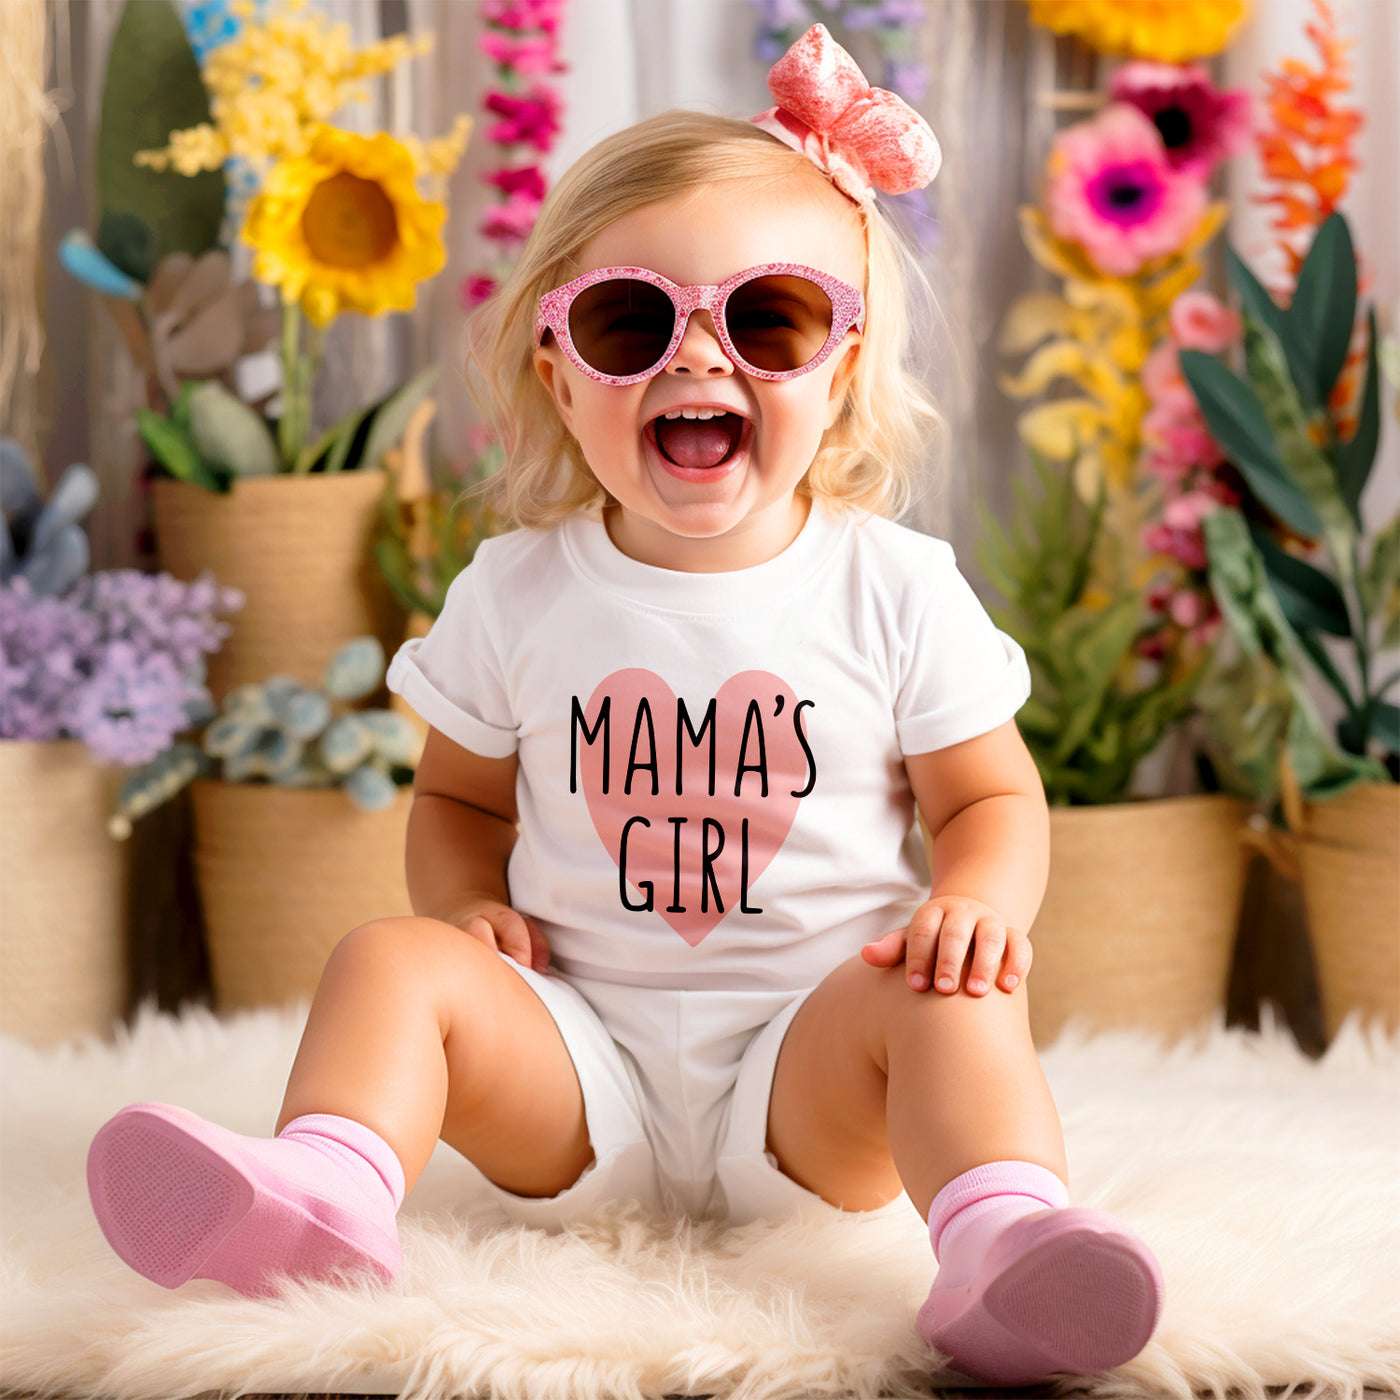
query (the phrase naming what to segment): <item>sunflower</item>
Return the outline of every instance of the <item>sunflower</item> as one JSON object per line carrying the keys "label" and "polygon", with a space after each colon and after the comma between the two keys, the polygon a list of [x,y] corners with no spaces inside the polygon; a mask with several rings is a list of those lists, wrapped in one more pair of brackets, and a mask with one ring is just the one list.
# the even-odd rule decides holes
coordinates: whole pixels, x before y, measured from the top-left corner
{"label": "sunflower", "polygon": [[1140,58],[1177,63],[1212,54],[1224,48],[1247,11],[1247,0],[1028,0],[1032,22],[1046,26],[1058,34],[1074,34],[1092,48],[1108,54],[1124,53]]}
{"label": "sunflower", "polygon": [[368,138],[319,125],[305,155],[283,159],[272,168],[261,192],[252,201],[241,237],[256,250],[252,273],[258,280],[280,287],[283,303],[298,302],[311,323],[323,328],[345,309],[372,315],[414,307],[416,283],[437,274],[446,261],[440,231],[447,212],[442,204],[422,199],[415,185],[416,166],[409,149],[383,132]]}

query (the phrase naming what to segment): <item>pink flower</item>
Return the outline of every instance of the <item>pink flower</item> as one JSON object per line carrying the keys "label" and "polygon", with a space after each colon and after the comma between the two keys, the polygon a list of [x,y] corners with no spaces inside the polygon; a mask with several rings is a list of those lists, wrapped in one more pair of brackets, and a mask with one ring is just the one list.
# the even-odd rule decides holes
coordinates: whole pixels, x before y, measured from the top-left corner
{"label": "pink flower", "polygon": [[487,110],[504,118],[487,130],[488,139],[501,145],[532,144],[542,152],[550,150],[559,129],[560,98],[555,92],[536,84],[525,97],[517,97],[494,90],[487,93],[484,105]]}
{"label": "pink flower", "polygon": [[487,22],[511,30],[540,29],[551,35],[556,32],[563,0],[483,0],[482,13]]}
{"label": "pink flower", "polygon": [[488,209],[479,229],[487,238],[507,242],[523,241],[533,227],[541,206],[539,201],[523,194],[516,194],[509,197],[504,204],[497,204]]}
{"label": "pink flower", "polygon": [[1167,610],[1168,614],[1175,623],[1184,628],[1193,628],[1204,619],[1206,612],[1206,602],[1200,593],[1183,587],[1172,595]]}
{"label": "pink flower", "polygon": [[1192,289],[1181,294],[1173,302],[1168,313],[1169,328],[1178,347],[1199,350],[1212,354],[1221,354],[1242,335],[1242,318],[1211,293],[1201,289]]}
{"label": "pink flower", "polygon": [[1199,529],[1201,520],[1219,508],[1220,501],[1203,491],[1195,490],[1177,496],[1166,503],[1162,515],[1163,521],[1169,528],[1186,531]]}
{"label": "pink flower", "polygon": [[1194,470],[1195,464],[1183,461],[1172,455],[1156,450],[1150,450],[1143,454],[1140,464],[1143,471],[1164,481],[1174,483],[1182,481]]}
{"label": "pink flower", "polygon": [[556,42],[551,36],[523,37],[487,30],[479,36],[478,43],[481,50],[499,67],[513,69],[520,74],[537,74],[564,71],[564,65],[556,60]]}
{"label": "pink flower", "polygon": [[461,281],[459,293],[463,310],[470,311],[485,302],[496,291],[497,283],[493,278],[479,274],[470,274]]}
{"label": "pink flower", "polygon": [[481,177],[483,181],[494,186],[508,196],[521,191],[541,202],[545,196],[545,173],[536,165],[516,168],[500,168],[486,173]]}
{"label": "pink flower", "polygon": [[1205,569],[1208,563],[1208,556],[1199,531],[1175,530],[1163,522],[1145,528],[1142,538],[1147,548],[1165,554],[1194,569]]}
{"label": "pink flower", "polygon": [[1143,364],[1140,374],[1142,387],[1154,404],[1179,416],[1184,416],[1196,410],[1195,397],[1181,372],[1176,344],[1169,340],[1161,344],[1149,354]]}
{"label": "pink flower", "polygon": [[1048,164],[1049,182],[1045,201],[1051,227],[1056,236],[1079,243],[1092,263],[1103,273],[1114,276],[1130,276],[1149,261],[1179,249],[1200,220],[1208,198],[1201,181],[1175,171],[1168,162],[1156,127],[1135,107],[1117,102],[1104,108],[1093,120],[1076,124],[1055,138]]}
{"label": "pink flower", "polygon": [[1199,64],[1181,65],[1138,61],[1124,63],[1114,74],[1109,90],[1110,100],[1132,105],[1152,121],[1158,132],[1169,162],[1175,170],[1205,180],[1219,161],[1245,148],[1251,136],[1250,97],[1245,89],[1221,90],[1214,88],[1207,69]]}

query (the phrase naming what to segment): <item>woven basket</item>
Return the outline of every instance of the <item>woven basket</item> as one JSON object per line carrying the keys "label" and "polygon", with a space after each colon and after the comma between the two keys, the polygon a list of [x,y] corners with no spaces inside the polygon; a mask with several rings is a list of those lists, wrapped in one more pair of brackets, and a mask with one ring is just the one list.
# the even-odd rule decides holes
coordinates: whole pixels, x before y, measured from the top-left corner
{"label": "woven basket", "polygon": [[1366,783],[1353,788],[1334,800],[1305,804],[1303,829],[1291,833],[1317,974],[1325,1028],[1330,1040],[1350,1012],[1359,1011],[1363,1020],[1380,1019],[1391,1033],[1400,1029],[1400,783]]}
{"label": "woven basket", "polygon": [[290,675],[307,685],[319,684],[329,659],[348,641],[365,634],[378,636],[390,656],[403,635],[404,613],[372,559],[373,531],[386,476],[382,469],[329,474],[281,475],[240,479],[226,496],[163,477],[153,483],[153,506],[162,567],[179,579],[190,581],[209,568],[220,585],[238,588],[246,597],[245,607],[230,617],[231,635],[208,661],[208,686],[216,702],[238,685],[263,682],[272,674]]}
{"label": "woven basket", "polygon": [[1035,955],[1027,984],[1032,1035],[1038,1045],[1050,1044],[1072,1017],[1093,1029],[1147,1029],[1171,1041],[1203,1027],[1224,1004],[1250,854],[1239,835],[1248,811],[1244,803],[1220,793],[1051,810],[1051,864],[1047,892],[1030,934]]}
{"label": "woven basket", "polygon": [[376,812],[362,811],[340,789],[313,790],[201,780],[191,785],[196,839],[194,858],[205,919],[215,1004],[220,1010],[279,1005],[311,995],[337,942],[354,928],[374,918],[411,913],[404,872],[407,824],[412,789],[401,789],[392,808]]}
{"label": "woven basket", "polygon": [[129,846],[109,837],[104,823],[114,804],[122,770],[101,763],[77,740],[32,742],[0,740],[0,1007],[0,1031],[40,1044],[51,1044],[77,1033],[109,1034],[124,1010],[127,996],[127,906],[129,882]]}

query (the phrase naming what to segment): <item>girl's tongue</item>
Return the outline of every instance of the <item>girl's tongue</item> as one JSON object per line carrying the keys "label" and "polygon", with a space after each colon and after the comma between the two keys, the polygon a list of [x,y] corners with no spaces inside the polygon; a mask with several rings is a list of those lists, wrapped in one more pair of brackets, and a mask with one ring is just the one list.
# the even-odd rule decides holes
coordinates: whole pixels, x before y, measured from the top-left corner
{"label": "girl's tongue", "polygon": [[737,446],[743,427],[743,421],[738,415],[726,413],[707,420],[657,418],[654,425],[657,445],[662,454],[676,465],[692,468],[705,468],[718,466],[727,459]]}

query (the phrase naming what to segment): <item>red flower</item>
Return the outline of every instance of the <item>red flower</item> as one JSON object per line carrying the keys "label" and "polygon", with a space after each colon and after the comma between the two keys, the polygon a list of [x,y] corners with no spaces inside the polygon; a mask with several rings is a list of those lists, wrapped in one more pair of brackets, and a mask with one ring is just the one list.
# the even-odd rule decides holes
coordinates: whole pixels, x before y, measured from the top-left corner
{"label": "red flower", "polygon": [[481,178],[507,195],[522,193],[540,201],[544,198],[546,186],[544,173],[537,165],[523,167],[501,168],[483,174]]}
{"label": "red flower", "polygon": [[543,152],[550,150],[560,127],[558,118],[561,104],[558,95],[545,87],[535,86],[525,97],[516,97],[494,90],[488,93],[484,104],[487,110],[504,119],[488,129],[487,138],[501,145],[531,144]]}
{"label": "red flower", "polygon": [[497,283],[493,278],[479,274],[471,274],[464,278],[460,284],[459,293],[463,310],[470,311],[485,302],[496,291]]}
{"label": "red flower", "polygon": [[551,35],[556,32],[563,0],[485,0],[483,7],[483,16],[490,23],[509,30],[540,29]]}

